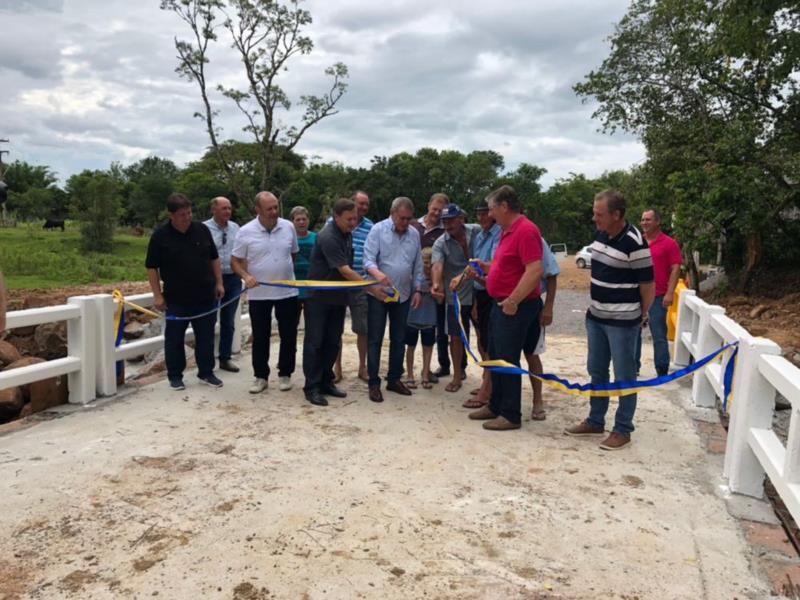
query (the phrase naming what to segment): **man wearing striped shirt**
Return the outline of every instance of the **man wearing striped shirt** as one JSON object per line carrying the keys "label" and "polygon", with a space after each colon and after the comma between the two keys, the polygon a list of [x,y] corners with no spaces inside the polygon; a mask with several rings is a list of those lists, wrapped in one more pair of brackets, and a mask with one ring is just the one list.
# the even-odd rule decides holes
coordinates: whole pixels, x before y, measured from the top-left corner
{"label": "man wearing striped shirt", "polygon": [[[619,192],[607,190],[597,194],[594,199],[593,218],[597,231],[592,248],[591,277],[591,303],[586,316],[588,347],[588,371],[593,384],[609,383],[609,366],[613,362],[615,381],[635,381],[637,365],[636,350],[641,328],[647,326],[649,310],[654,299],[654,274],[650,249],[641,232],[625,220],[626,200]],[[630,442],[637,399],[636,393],[620,396],[612,432],[599,446],[605,450],[616,450],[626,447]],[[592,396],[588,418],[579,424],[565,430],[565,434],[573,436],[603,435],[605,431],[605,418],[609,403],[609,397]]]}
{"label": "man wearing striped shirt", "polygon": [[[368,380],[366,361],[367,347],[367,316],[368,306],[365,290],[355,290],[349,293],[348,306],[350,311],[352,332],[357,335],[357,346],[359,358],[358,377],[364,381]],[[355,203],[358,217],[358,226],[352,231],[353,261],[353,270],[363,278],[366,278],[366,272],[363,264],[364,246],[367,236],[375,223],[366,217],[369,209],[370,200],[366,192],[356,191],[350,198]],[[341,350],[336,361],[334,369],[335,377],[334,381],[338,383],[342,379]],[[332,222],[332,217],[328,219],[328,223]]]}

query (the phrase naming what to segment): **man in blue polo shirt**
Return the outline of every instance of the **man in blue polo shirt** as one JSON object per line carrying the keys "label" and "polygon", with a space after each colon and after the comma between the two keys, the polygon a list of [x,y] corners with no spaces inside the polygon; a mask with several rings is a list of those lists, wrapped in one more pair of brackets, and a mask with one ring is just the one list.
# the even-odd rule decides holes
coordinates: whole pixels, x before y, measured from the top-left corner
{"label": "man in blue polo shirt", "polygon": [[[593,218],[597,231],[592,247],[591,276],[591,303],[586,316],[588,344],[588,371],[593,384],[609,383],[609,365],[613,362],[615,381],[635,381],[637,366],[636,351],[641,327],[647,327],[648,312],[654,299],[654,274],[650,249],[641,232],[625,220],[626,200],[618,191],[607,190],[597,194],[594,199]],[[599,446],[605,450],[616,450],[626,447],[630,442],[637,399],[636,393],[620,396],[613,431]],[[590,400],[590,411],[587,420],[564,431],[566,435],[579,436],[603,435],[605,431],[605,417],[609,404],[609,397],[592,396]]]}

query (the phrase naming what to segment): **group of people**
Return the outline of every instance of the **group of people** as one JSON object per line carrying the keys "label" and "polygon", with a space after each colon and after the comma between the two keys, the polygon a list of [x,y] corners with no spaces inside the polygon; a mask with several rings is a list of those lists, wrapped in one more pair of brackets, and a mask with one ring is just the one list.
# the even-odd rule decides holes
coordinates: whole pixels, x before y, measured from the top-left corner
{"label": "group of people", "polygon": [[[279,217],[279,200],[267,190],[255,195],[256,218],[240,227],[232,221],[231,201],[221,196],[211,200],[211,218],[202,223],[192,220],[192,207],[186,195],[172,194],[166,202],[170,220],[152,234],[145,260],[156,308],[168,313],[164,334],[167,377],[172,389],[184,389],[184,333],[192,323],[199,381],[217,388],[224,384],[215,374],[214,331],[220,302],[219,369],[238,373],[240,367],[231,360],[237,300],[245,284],[252,330],[253,395],[268,389],[271,323],[274,308],[279,333],[278,379],[280,391],[292,389],[300,317],[304,317],[305,332],[302,351],[305,398],[313,405],[326,406],[329,398],[347,396],[336,384],[342,379],[341,343],[348,306],[358,351],[358,377],[367,382],[369,400],[382,403],[381,356],[388,320],[389,344],[385,391],[408,396],[419,385],[428,390],[442,377],[452,376],[444,390],[458,393],[466,376],[465,342],[474,326],[482,359],[501,359],[519,366],[523,353],[531,373],[542,373],[541,355],[545,349],[545,329],[553,321],[559,266],[536,225],[523,214],[522,201],[510,186],[501,186],[476,206],[476,224],[467,223],[467,214],[441,192],[430,197],[425,215],[417,219],[411,198],[395,197],[388,218],[373,224],[367,217],[370,200],[363,190],[334,202],[331,216],[319,233],[309,232],[310,217],[304,206],[291,209],[290,220]],[[660,231],[660,215],[652,209],[643,213],[643,233],[625,220],[626,200],[616,191],[603,191],[594,198],[594,220],[598,231],[592,247],[591,304],[586,316],[589,373],[593,383],[607,383],[612,362],[616,380],[635,380],[640,366],[642,328],[649,324],[654,340],[656,369],[660,375],[669,369],[665,312],[672,300],[680,264],[678,244]],[[521,377],[484,369],[481,383],[462,404],[488,430],[509,430],[521,427]],[[600,446],[610,451],[629,444],[637,395],[621,396],[613,429]],[[591,397],[588,419],[564,431],[570,436],[603,435],[609,398]],[[531,377],[534,394],[531,420],[545,420],[541,381]],[[312,280],[343,283],[328,290],[264,283]],[[415,373],[415,348],[421,340],[423,360],[418,382]],[[433,345],[437,346],[439,369],[432,371]]]}

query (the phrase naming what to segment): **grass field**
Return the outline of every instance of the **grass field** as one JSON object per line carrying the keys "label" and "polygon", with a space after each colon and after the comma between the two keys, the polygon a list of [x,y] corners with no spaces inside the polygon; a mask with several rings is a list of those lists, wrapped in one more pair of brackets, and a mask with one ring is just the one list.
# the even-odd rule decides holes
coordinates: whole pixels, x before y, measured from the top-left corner
{"label": "grass field", "polygon": [[41,223],[21,224],[14,228],[0,228],[0,265],[10,289],[52,288],[81,284],[102,283],[113,283],[125,281],[146,281],[147,275],[144,263],[148,238],[119,233],[115,235],[113,252],[109,254],[83,252],[77,224],[68,222],[65,233],[58,230],[44,231]]}

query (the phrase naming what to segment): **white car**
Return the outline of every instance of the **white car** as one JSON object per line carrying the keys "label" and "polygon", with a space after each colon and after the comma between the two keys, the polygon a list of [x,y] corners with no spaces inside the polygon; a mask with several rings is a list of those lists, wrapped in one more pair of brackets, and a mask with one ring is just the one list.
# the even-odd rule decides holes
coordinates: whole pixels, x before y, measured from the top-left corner
{"label": "white car", "polygon": [[584,246],[581,250],[576,253],[576,257],[575,261],[578,268],[588,268],[591,264],[591,253],[592,251],[591,246]]}

